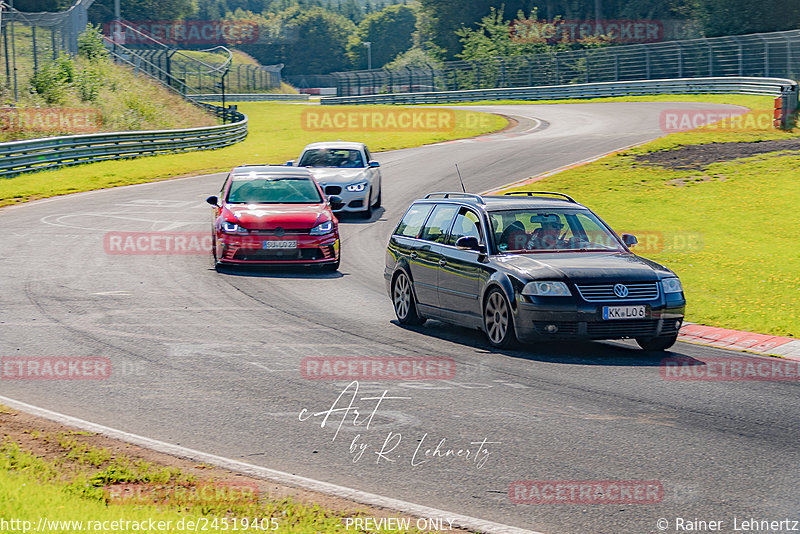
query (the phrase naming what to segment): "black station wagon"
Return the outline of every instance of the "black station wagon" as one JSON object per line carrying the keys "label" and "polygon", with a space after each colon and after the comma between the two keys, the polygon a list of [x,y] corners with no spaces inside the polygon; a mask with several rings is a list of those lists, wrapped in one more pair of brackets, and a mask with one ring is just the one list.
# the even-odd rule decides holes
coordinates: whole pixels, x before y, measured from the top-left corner
{"label": "black station wagon", "polygon": [[686,302],[680,280],[671,269],[636,255],[629,249],[638,242],[635,236],[623,233],[621,237],[589,209],[565,194],[535,191],[495,196],[483,196],[464,193],[433,193],[413,203],[395,229],[388,243],[384,276],[400,324],[419,325],[429,318],[484,330],[492,346],[508,347],[518,340],[528,342],[562,339],[588,340],[634,338],[644,350],[661,351],[674,345],[683,320]]}

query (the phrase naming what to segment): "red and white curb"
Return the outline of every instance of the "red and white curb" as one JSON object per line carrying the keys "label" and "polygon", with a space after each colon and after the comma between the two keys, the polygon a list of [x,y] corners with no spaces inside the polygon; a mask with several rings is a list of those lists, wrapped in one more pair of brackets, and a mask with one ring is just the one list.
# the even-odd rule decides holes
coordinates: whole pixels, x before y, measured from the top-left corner
{"label": "red and white curb", "polygon": [[777,356],[787,359],[800,361],[800,339],[778,336],[767,335],[696,324],[685,322],[680,331],[679,340],[733,350],[751,352],[764,355]]}

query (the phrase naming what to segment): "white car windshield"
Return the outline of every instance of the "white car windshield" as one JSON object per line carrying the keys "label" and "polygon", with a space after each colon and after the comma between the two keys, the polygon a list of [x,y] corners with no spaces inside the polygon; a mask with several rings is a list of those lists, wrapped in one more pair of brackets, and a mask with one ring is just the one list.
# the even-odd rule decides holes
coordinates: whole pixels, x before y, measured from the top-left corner
{"label": "white car windshield", "polygon": [[298,165],[309,167],[327,167],[350,168],[362,168],[365,166],[363,157],[359,150],[351,149],[322,149],[311,149],[304,152]]}

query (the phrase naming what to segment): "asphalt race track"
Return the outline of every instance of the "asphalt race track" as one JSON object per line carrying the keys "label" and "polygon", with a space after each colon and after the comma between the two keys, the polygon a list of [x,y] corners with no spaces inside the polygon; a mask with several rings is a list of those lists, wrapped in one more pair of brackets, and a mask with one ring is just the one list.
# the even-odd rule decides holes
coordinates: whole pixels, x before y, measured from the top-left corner
{"label": "asphalt race track", "polygon": [[[468,191],[479,192],[662,135],[658,118],[662,109],[727,107],[684,103],[613,103],[477,107],[519,117],[516,130],[483,138],[378,154],[384,178],[383,206],[370,221],[343,219],[343,263],[337,274],[298,270],[213,270],[210,255],[109,254],[103,236],[114,231],[210,232],[211,209],[203,200],[220,189],[222,174],[114,189],[40,201],[0,211],[0,356],[97,356],[111,358],[113,372],[108,380],[54,381],[0,380],[0,395],[140,435],[242,461],[461,514],[548,533],[657,533],[656,520],[682,518],[725,521],[723,531],[733,531],[733,519],[799,520],[800,454],[797,445],[800,417],[798,382],[695,382],[663,380],[658,367],[663,355],[643,353],[628,342],[563,344],[505,352],[493,351],[480,333],[433,322],[414,330],[398,326],[381,276],[387,237],[411,200],[432,191],[459,190],[453,163],[458,163]],[[358,426],[334,413],[324,426],[322,417],[298,417],[330,409],[349,382],[303,379],[301,359],[311,356],[417,356],[454,358],[457,370],[452,380],[361,382],[355,401],[363,415]],[[508,486],[516,480],[659,480],[665,491],[658,504],[512,504]],[[736,352],[678,343],[672,353],[698,359],[743,356]],[[445,438],[442,448],[472,449],[486,439],[485,453],[474,459],[423,455]],[[366,426],[367,414],[383,391],[386,397]]]}

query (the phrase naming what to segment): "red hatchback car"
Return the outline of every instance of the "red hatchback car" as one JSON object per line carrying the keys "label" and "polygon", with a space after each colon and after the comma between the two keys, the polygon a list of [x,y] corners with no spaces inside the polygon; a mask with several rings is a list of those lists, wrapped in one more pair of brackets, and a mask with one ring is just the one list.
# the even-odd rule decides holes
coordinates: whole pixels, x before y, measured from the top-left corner
{"label": "red hatchback car", "polygon": [[235,167],[225,180],[219,196],[208,197],[207,202],[216,208],[213,230],[215,267],[224,264],[278,264],[319,265],[327,270],[335,271],[340,265],[340,242],[337,219],[332,212],[342,201],[334,196],[327,198],[307,168],[256,165]]}

